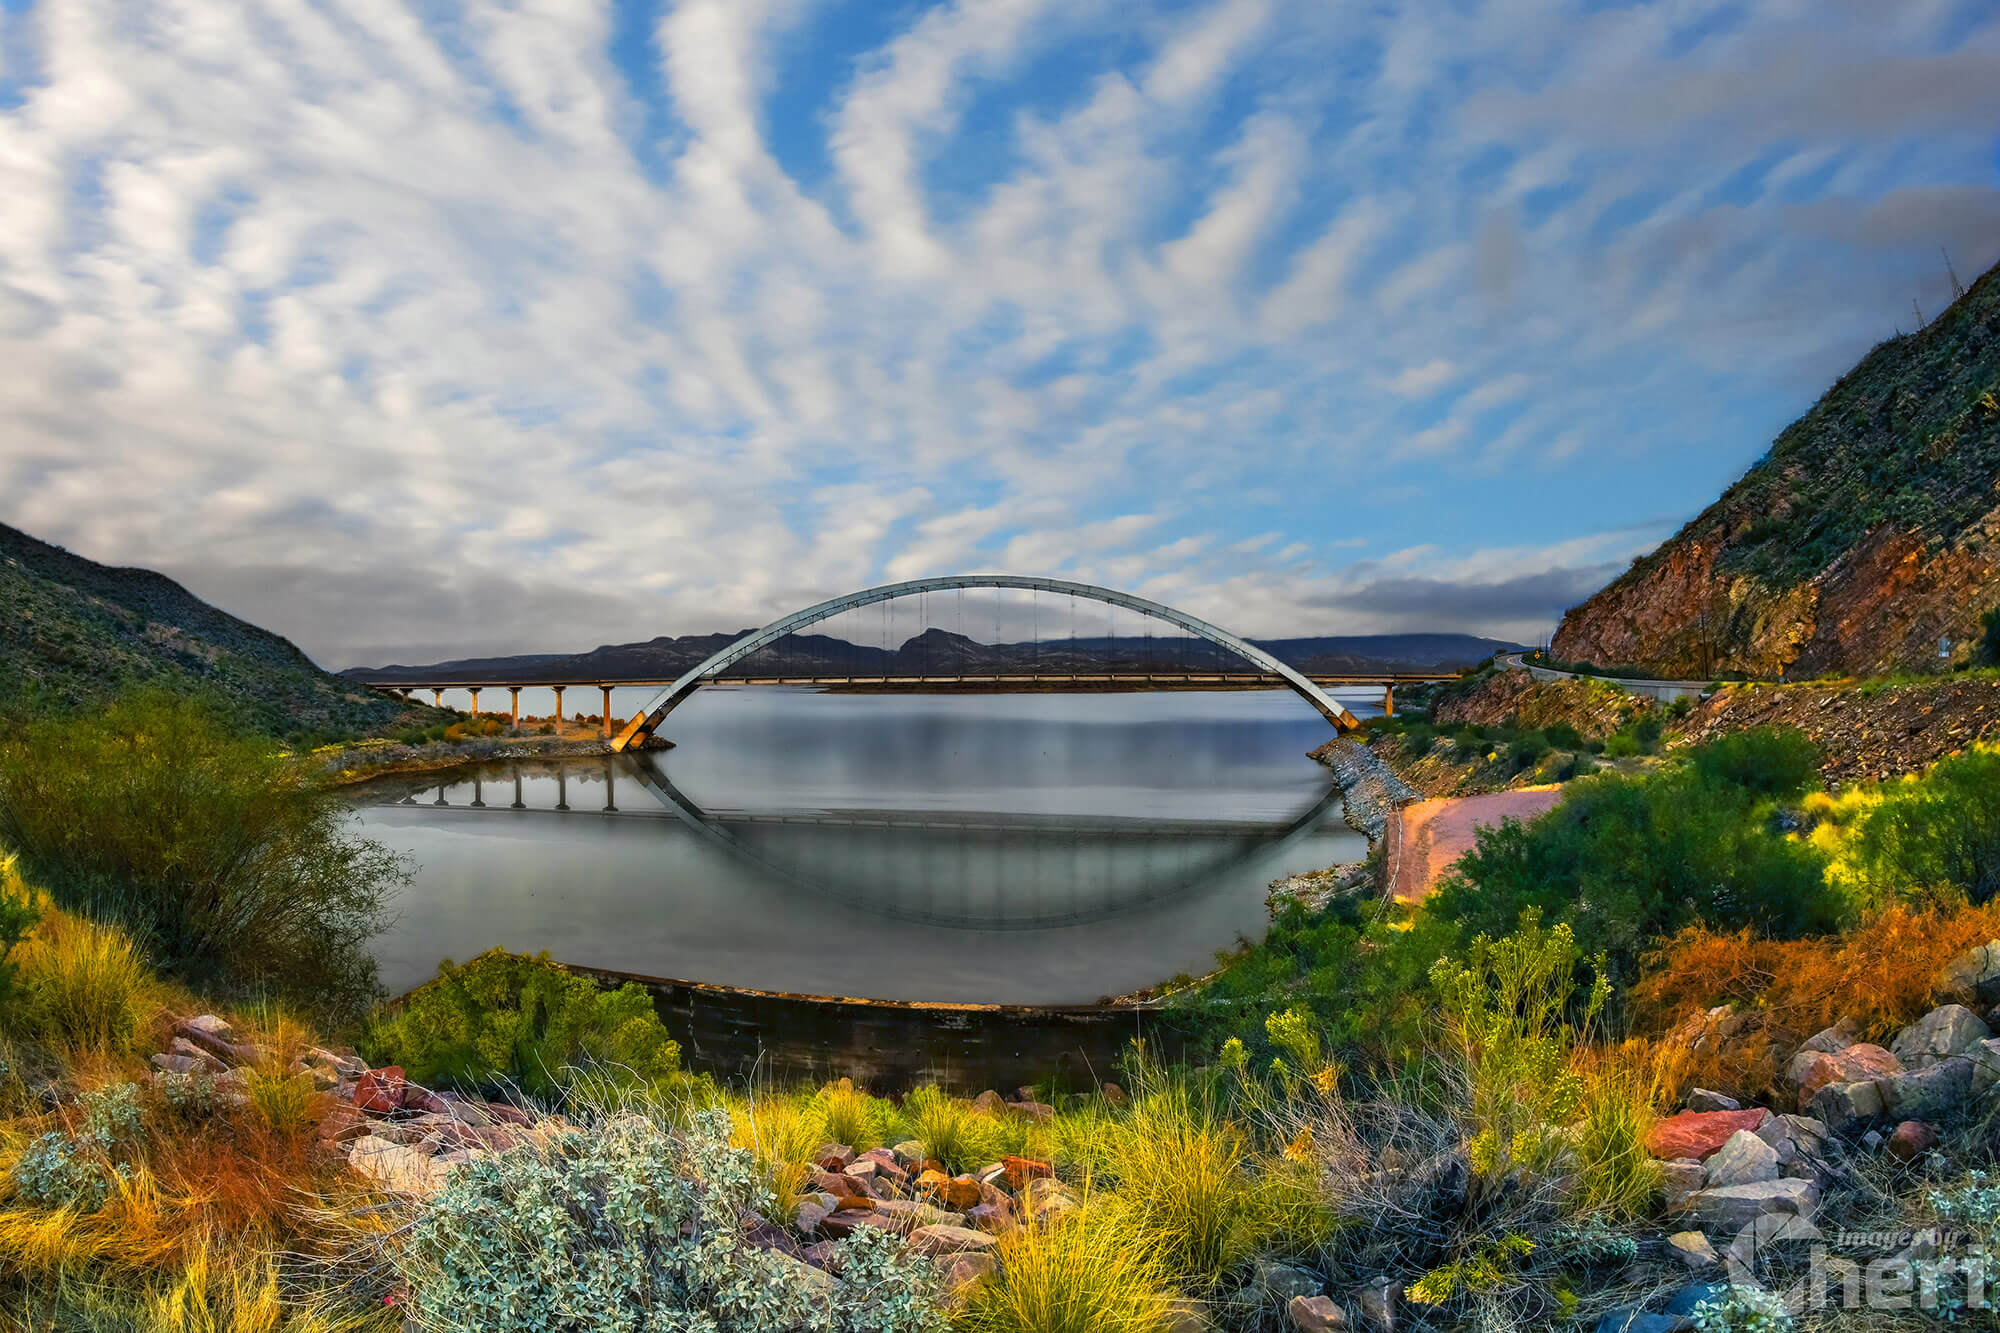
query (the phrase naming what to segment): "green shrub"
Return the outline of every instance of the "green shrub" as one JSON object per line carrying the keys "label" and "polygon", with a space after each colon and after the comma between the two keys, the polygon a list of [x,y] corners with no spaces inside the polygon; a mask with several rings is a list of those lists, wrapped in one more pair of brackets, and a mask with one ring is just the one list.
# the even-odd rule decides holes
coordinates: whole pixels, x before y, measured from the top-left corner
{"label": "green shrub", "polygon": [[1654,940],[1698,920],[1724,931],[1746,927],[1784,938],[1834,929],[1844,902],[1827,884],[1824,852],[1772,830],[1769,801],[1753,789],[1702,776],[1700,756],[1690,765],[1639,777],[1597,773],[1569,783],[1563,803],[1530,823],[1509,820],[1477,832],[1475,846],[1442,878],[1424,913],[1455,924],[1459,938],[1510,931],[1524,909],[1535,909],[1550,923],[1567,922],[1586,954],[1609,953],[1614,975],[1622,981],[1636,974],[1637,957]]}
{"label": "green shrub", "polygon": [[378,844],[347,836],[348,810],[335,793],[309,782],[298,764],[273,752],[268,740],[230,730],[208,705],[169,693],[129,695],[99,714],[33,720],[0,741],[0,840],[20,856],[25,869],[62,906],[123,926],[153,964],[201,988],[274,993],[333,1016],[358,1011],[375,995],[374,965],[363,947],[382,925],[384,897],[403,875],[399,861]]}
{"label": "green shrub", "polygon": [[1474,725],[1466,724],[1459,727],[1450,734],[1455,758],[1462,760],[1470,759],[1485,751],[1484,729]]}
{"label": "green shrub", "polygon": [[42,915],[17,872],[13,858],[0,855],[0,1013],[6,1012],[10,999],[14,995],[17,966],[11,955]]}
{"label": "green shrub", "polygon": [[1964,900],[1983,904],[2000,892],[2000,750],[1982,747],[1944,758],[1919,777],[1883,784],[1878,799],[1860,813],[1844,856],[1877,893],[1917,901]]}
{"label": "green shrub", "polygon": [[53,1043],[74,1051],[92,1051],[116,1057],[130,1050],[140,1026],[157,1007],[158,984],[127,936],[120,929],[54,910],[43,917],[16,953],[18,995],[0,1015],[0,1025],[24,1036]]}
{"label": "green shrub", "polygon": [[545,953],[533,958],[494,949],[461,965],[442,962],[437,978],[415,991],[401,1008],[373,1021],[363,1041],[372,1063],[400,1065],[420,1085],[453,1084],[469,1088],[509,1082],[536,1097],[560,1094],[571,1070],[588,1067],[612,1085],[671,1080],[678,1070],[679,1048],[662,1027],[648,993],[635,982],[610,991],[552,962]]}
{"label": "green shrub", "polygon": [[2000,607],[1984,613],[1981,617],[1981,624],[1984,632],[1981,643],[1980,656],[1982,661],[1990,665],[2000,665]]}
{"label": "green shrub", "polygon": [[1561,722],[1550,725],[1543,729],[1543,734],[1550,746],[1556,749],[1574,751],[1582,749],[1584,745],[1584,740],[1580,732],[1572,724]]}
{"label": "green shrub", "polygon": [[937,1087],[928,1085],[915,1088],[904,1100],[903,1111],[915,1139],[923,1143],[926,1155],[954,1174],[973,1170],[1007,1153],[1018,1152],[1025,1140],[1021,1122],[1007,1121],[974,1109],[969,1103],[950,1096]]}
{"label": "green shrub", "polygon": [[1551,746],[1544,733],[1537,731],[1522,732],[1511,743],[1508,750],[1508,762],[1513,771],[1520,772],[1531,767],[1550,752]]}
{"label": "green shrub", "polygon": [[1157,1257],[1132,1242],[1132,1237],[1088,1205],[1081,1213],[1053,1226],[1015,1227],[998,1242],[999,1273],[974,1288],[957,1326],[969,1333],[1162,1333],[1171,1327],[1168,1282]]}
{"label": "green shrub", "polygon": [[838,1246],[839,1287],[778,1250],[757,1247],[747,1236],[752,1218],[773,1216],[773,1206],[752,1152],[731,1146],[727,1115],[711,1110],[697,1113],[688,1129],[672,1133],[642,1114],[605,1119],[584,1132],[487,1158],[455,1171],[394,1252],[413,1324],[438,1333],[648,1333],[652,1330],[727,1329],[739,1333],[930,1333],[942,1329],[935,1267],[894,1235],[868,1228]]}
{"label": "green shrub", "polygon": [[1757,728],[1727,734],[1696,749],[1690,757],[1695,771],[1705,779],[1729,783],[1763,795],[1781,798],[1796,798],[1818,782],[1819,749],[1806,733],[1796,728]]}

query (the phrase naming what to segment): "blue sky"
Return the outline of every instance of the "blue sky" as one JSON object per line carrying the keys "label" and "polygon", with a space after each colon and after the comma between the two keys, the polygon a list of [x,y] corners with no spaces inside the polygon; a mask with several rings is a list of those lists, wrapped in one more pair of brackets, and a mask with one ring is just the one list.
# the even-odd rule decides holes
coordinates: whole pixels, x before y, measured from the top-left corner
{"label": "blue sky", "polygon": [[1967,281],[2000,257],[2000,18],[1990,0],[1673,0],[1669,3],[996,0],[957,4],[869,0],[244,0],[0,0],[0,519],[99,559],[157,567],[332,664],[527,651],[737,627],[885,579],[990,569],[1120,585],[1255,635],[1458,629],[1528,638],[1705,504],[1864,350],[1949,300],[1943,250]]}

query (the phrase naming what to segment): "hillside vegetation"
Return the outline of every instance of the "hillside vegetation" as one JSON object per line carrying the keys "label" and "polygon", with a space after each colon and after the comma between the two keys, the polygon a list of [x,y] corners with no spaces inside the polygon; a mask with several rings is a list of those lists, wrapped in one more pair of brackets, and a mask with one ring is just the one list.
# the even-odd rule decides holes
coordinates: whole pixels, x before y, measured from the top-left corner
{"label": "hillside vegetation", "polygon": [[1790,679],[1937,669],[1942,638],[1949,662],[1965,663],[1983,652],[1982,616],[2000,603],[2000,269],[1996,267],[1923,330],[1881,343],[1780,436],[1765,457],[1680,532],[1565,617],[1550,650],[1559,660],[1708,680],[1724,674]]}
{"label": "hillside vegetation", "polygon": [[155,571],[100,565],[0,524],[0,647],[0,706],[18,713],[98,707],[138,685],[207,697],[239,723],[271,736],[302,740],[346,738],[421,723],[435,710],[411,706],[319,669],[292,642],[221,611]]}

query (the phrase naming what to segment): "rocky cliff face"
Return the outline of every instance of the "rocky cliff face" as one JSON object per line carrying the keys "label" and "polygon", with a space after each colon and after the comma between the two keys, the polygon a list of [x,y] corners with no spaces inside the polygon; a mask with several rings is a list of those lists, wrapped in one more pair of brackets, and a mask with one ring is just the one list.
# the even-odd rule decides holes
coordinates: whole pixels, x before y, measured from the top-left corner
{"label": "rocky cliff face", "polygon": [[1941,638],[1949,641],[1949,661],[1965,661],[1977,645],[1980,615],[2000,604],[2000,267],[1995,267],[1924,330],[1881,344],[1777,440],[1770,452],[1702,514],[1606,588],[1566,615],[1551,647],[1557,659],[1697,678],[1729,673],[1784,679],[1936,669]]}

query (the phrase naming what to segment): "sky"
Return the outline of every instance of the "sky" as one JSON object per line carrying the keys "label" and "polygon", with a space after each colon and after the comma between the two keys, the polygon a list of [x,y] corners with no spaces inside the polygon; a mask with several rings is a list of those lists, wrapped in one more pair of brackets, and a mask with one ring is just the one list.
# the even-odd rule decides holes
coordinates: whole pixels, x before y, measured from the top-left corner
{"label": "sky", "polygon": [[2000,11],[1990,0],[1441,0],[1403,5],[1343,0],[239,0],[0,0],[0,520],[97,560],[156,568],[334,666],[532,651],[740,628],[873,583],[944,573],[1050,574],[1127,589],[1257,637],[1449,629],[1527,640],[1702,508],[1867,348],[1931,315],[2000,255]]}

